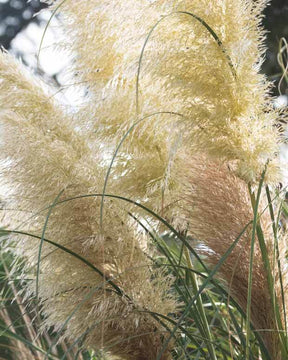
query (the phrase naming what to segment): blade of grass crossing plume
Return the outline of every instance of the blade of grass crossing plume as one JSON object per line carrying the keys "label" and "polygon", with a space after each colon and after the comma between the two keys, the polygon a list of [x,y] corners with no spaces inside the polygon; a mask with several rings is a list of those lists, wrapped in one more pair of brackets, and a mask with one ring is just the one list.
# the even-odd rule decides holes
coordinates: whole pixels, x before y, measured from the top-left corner
{"label": "blade of grass crossing plume", "polygon": [[252,234],[251,243],[249,264],[248,285],[247,303],[246,314],[246,337],[245,358],[247,360],[249,360],[250,348],[250,340],[251,330],[250,326],[251,320],[251,306],[252,290],[253,270],[254,250],[256,235],[256,229],[258,221],[258,211],[260,200],[261,193],[264,181],[266,171],[266,167],[262,174],[258,188],[256,201],[254,202],[253,197],[254,199],[254,194],[252,191],[251,186],[249,186],[249,192],[251,199],[253,209],[254,213],[253,217]]}
{"label": "blade of grass crossing plume", "polygon": [[[93,270],[106,280],[116,291],[117,294],[122,297],[124,295],[122,290],[110,279],[105,276],[105,274],[91,263],[80,255],[65,247],[48,239],[44,238],[43,241],[48,243],[78,259],[80,261],[84,263]],[[37,239],[41,240],[41,237],[36,235],[21,231],[2,229],[0,231],[0,235],[3,234],[14,234],[23,235]]]}
{"label": "blade of grass crossing plume", "polygon": [[184,15],[189,16],[201,23],[203,26],[211,35],[213,37],[226,58],[230,68],[234,79],[235,79],[237,75],[231,58],[227,52],[221,40],[214,30],[210,27],[208,23],[206,22],[200,17],[190,12],[184,11],[175,11],[160,18],[154,25],[151,29],[146,38],[142,48],[140,54],[137,72],[136,79],[136,115],[140,114],[139,103],[139,97],[140,75],[142,65],[142,61],[144,56],[145,50],[150,38],[154,31],[158,26],[159,24],[169,17],[176,15]]}
{"label": "blade of grass crossing plume", "polygon": [[189,312],[194,303],[197,299],[199,295],[200,295],[223,264],[231,253],[243,235],[246,231],[248,227],[252,222],[249,222],[244,228],[239,235],[231,245],[210,273],[206,280],[203,283],[196,294],[189,303],[185,309],[185,310],[178,320],[175,326],[171,332],[171,336],[169,336],[163,345],[162,349],[158,355],[156,360],[160,360],[166,349],[172,337],[181,325],[182,322],[185,318]]}
{"label": "blade of grass crossing plume", "polygon": [[101,199],[100,212],[100,229],[103,230],[103,219],[104,203],[105,195],[108,183],[108,181],[112,168],[113,165],[119,151],[122,145],[128,136],[137,125],[143,121],[148,119],[154,116],[164,114],[172,115],[176,116],[183,117],[183,115],[176,112],[162,111],[160,112],[156,112],[145,116],[137,121],[129,128],[120,141],[113,155],[106,174],[104,182],[103,190],[103,194]]}
{"label": "blade of grass crossing plume", "polygon": [[[40,266],[42,250],[45,236],[45,234],[48,224],[49,219],[53,210],[53,209],[61,196],[63,194],[64,190],[62,190],[57,196],[48,211],[48,212],[44,225],[42,232],[41,238],[39,246],[38,255],[37,265],[36,276],[36,287],[35,294],[37,303],[38,302],[39,292],[39,284],[40,270]],[[36,308],[38,312],[38,305]]]}
{"label": "blade of grass crossing plume", "polygon": [[[213,338],[208,321],[207,320],[206,314],[204,308],[201,295],[199,295],[196,301],[196,306],[199,313],[199,315],[202,321],[204,334],[205,334],[208,340],[206,344],[211,357],[211,359],[217,359],[215,349],[213,345]],[[199,290],[199,288],[197,278],[195,275],[195,273],[191,272],[190,275],[193,290],[196,294]],[[189,250],[185,246],[184,251],[188,267],[193,270],[193,266]]]}
{"label": "blade of grass crossing plume", "polygon": [[[284,328],[287,335],[286,306],[284,289],[283,280],[283,276],[281,266],[279,249],[278,240],[278,233],[276,224],[280,223],[279,222],[282,206],[283,201],[281,201],[280,207],[276,221],[275,219],[274,210],[272,205],[272,201],[270,192],[269,187],[270,186],[266,185],[266,194],[268,202],[269,210],[272,223],[274,238],[274,245],[276,249],[277,266],[278,268],[279,277],[281,292],[281,298],[283,310],[284,318]],[[288,337],[286,341],[288,348]]]}

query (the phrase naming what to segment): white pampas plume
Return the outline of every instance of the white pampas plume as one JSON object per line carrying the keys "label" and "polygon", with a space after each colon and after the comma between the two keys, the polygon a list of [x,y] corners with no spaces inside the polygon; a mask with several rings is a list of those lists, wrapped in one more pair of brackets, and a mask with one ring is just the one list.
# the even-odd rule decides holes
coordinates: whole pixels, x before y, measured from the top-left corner
{"label": "white pampas plume", "polygon": [[[177,311],[177,302],[170,290],[172,280],[163,272],[154,269],[148,240],[128,215],[129,207],[111,199],[100,202],[102,190],[132,198],[161,213],[182,229],[189,221],[191,233],[211,249],[210,263],[215,264],[253,216],[245,186],[255,186],[267,166],[265,181],[272,185],[279,180],[278,134],[274,125],[279,113],[271,106],[270,85],[259,71],[263,54],[263,31],[260,25],[262,9],[267,2],[263,0],[221,0],[210,2],[206,0],[100,0],[65,0],[53,2],[54,11],[60,11],[67,33],[67,43],[74,55],[72,67],[89,92],[82,107],[72,118],[7,54],[1,53],[0,59],[1,183],[9,186],[10,191],[6,201],[10,208],[32,211],[35,217],[22,216],[24,230],[34,236],[11,235],[19,251],[27,260],[27,268],[39,267],[39,243],[44,237],[62,246],[62,250],[51,243],[42,242],[40,272],[29,291],[39,294],[46,317],[46,324],[61,329],[66,324],[68,337],[74,340],[85,334],[85,345],[97,349],[109,349],[110,357],[140,360],[155,360],[167,336],[167,324],[160,325],[150,312],[166,315]],[[247,304],[249,250],[252,234],[248,231],[222,268],[222,276],[243,308]],[[271,301],[258,245],[255,245],[256,259],[253,271],[252,320],[256,327],[276,329],[269,306]],[[277,338],[265,336],[266,345],[274,358],[279,359]],[[269,216],[265,212],[261,218],[268,247],[272,244]],[[6,218],[12,228],[19,225],[14,213],[7,212]],[[161,358],[171,359],[172,341]],[[107,155],[115,161],[107,168]],[[74,316],[65,324],[72,312]],[[262,200],[260,208],[266,208]]]}
{"label": "white pampas plume", "polygon": [[[91,95],[89,110],[91,116],[87,115],[87,108],[83,109],[83,128],[87,129],[88,124],[109,148],[120,140],[123,132],[118,130],[129,128],[136,120],[153,113],[167,111],[183,114],[182,118],[155,115],[151,120],[140,123],[123,150],[130,153],[131,161],[126,166],[126,178],[132,188],[135,176],[143,176],[143,184],[154,182],[161,184],[168,161],[172,135],[171,130],[177,135],[177,130],[183,133],[182,146],[194,152],[202,149],[210,155],[235,163],[235,172],[248,183],[259,179],[267,160],[271,160],[266,177],[272,182],[277,181],[279,169],[274,155],[278,153],[277,132],[273,127],[278,112],[272,108],[269,93],[270,85],[259,71],[262,62],[264,33],[260,25],[262,8],[267,4],[267,0],[222,0],[209,3],[205,0],[165,1],[130,0],[126,1],[108,0],[100,1],[68,0],[55,3],[63,15],[71,48],[76,55],[74,65],[78,75],[89,88]],[[157,163],[162,167],[161,171],[150,171],[150,165]],[[138,196],[142,186],[136,182],[133,196]],[[138,154],[147,159],[137,166]],[[89,131],[86,136],[91,137],[94,131]]]}
{"label": "white pampas plume", "polygon": [[[149,311],[166,315],[175,311],[176,307],[172,294],[168,294],[171,282],[163,272],[154,270],[152,261],[147,258],[144,251],[147,240],[144,235],[133,229],[129,216],[122,206],[109,202],[105,208],[105,220],[101,231],[99,224],[100,214],[100,197],[91,196],[68,201],[69,198],[86,194],[100,192],[103,186],[104,173],[97,161],[97,154],[93,154],[83,138],[71,127],[69,118],[45,93],[11,56],[2,52],[0,56],[1,150],[1,179],[9,188],[9,196],[5,199],[7,207],[27,211],[29,215],[21,216],[21,232],[30,232],[30,237],[12,232],[11,239],[16,245],[16,252],[25,257],[28,270],[35,272],[39,258],[39,245],[41,238],[53,241],[56,245],[44,241],[40,258],[40,273],[38,279],[31,285],[29,290],[38,293],[46,316],[45,325],[52,325],[59,331],[67,321],[65,335],[74,341],[86,335],[85,345],[96,349],[107,348],[110,354],[132,359],[153,359],[161,348],[163,339],[167,336],[167,330],[163,327],[150,315]],[[6,221],[12,229],[16,228],[19,224],[17,211],[11,213],[7,210]],[[42,210],[52,205],[59,196],[62,203],[54,207],[47,218],[48,210]],[[169,359],[169,348],[162,358]],[[153,267],[153,280],[151,271]]]}

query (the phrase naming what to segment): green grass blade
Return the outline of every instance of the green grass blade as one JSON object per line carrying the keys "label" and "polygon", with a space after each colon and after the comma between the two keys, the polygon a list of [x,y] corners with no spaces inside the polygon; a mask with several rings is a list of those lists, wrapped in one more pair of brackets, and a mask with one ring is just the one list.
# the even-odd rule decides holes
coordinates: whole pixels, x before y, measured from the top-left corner
{"label": "green grass blade", "polygon": [[[279,221],[281,207],[280,207],[278,216],[277,217],[277,222],[275,219],[270,192],[268,185],[266,187],[266,194],[268,202],[269,209],[270,215],[272,222],[273,232],[274,236],[274,240],[276,251],[277,263],[279,278],[281,293],[282,304],[283,310],[284,319],[286,319],[287,319],[286,312],[286,305],[284,289],[283,280],[283,276],[281,268],[280,256],[278,242],[278,236],[277,225]],[[285,320],[284,321],[285,332],[287,333],[287,321]]]}
{"label": "green grass blade", "polygon": [[39,289],[39,284],[40,270],[40,266],[42,249],[44,241],[45,234],[48,224],[49,219],[53,210],[61,195],[63,194],[64,190],[62,190],[57,196],[51,206],[48,211],[47,217],[46,217],[40,241],[38,253],[38,257],[36,275],[36,288],[35,293],[36,301],[38,301]]}
{"label": "green grass blade", "polygon": [[179,113],[166,111],[162,111],[160,112],[156,112],[145,116],[132,124],[132,125],[127,131],[122,138],[117,146],[110,163],[105,177],[103,189],[102,193],[103,193],[101,200],[100,211],[100,229],[104,228],[103,227],[103,219],[104,203],[105,195],[108,183],[108,181],[114,162],[121,147],[128,136],[137,125],[145,120],[149,119],[154,116],[163,114],[167,114],[176,116],[183,117],[183,115]]}
{"label": "green grass blade", "polygon": [[[191,307],[206,287],[209,282],[218,271],[228,257],[231,253],[247,229],[251,222],[246,225],[242,231],[236,239],[230,246],[228,249],[210,273],[206,280],[203,283],[199,290],[193,298],[189,303],[182,315],[180,317],[172,331],[171,335],[174,335],[177,330],[181,324],[181,323],[188,313]],[[161,351],[157,359],[160,359],[167,347],[170,340],[171,340],[172,336],[170,336],[165,342]]]}
{"label": "green grass blade", "polygon": [[40,53],[42,49],[43,44],[45,36],[52,20],[56,14],[59,9],[67,0],[64,0],[60,2],[53,11],[44,29],[41,39],[37,55],[37,68],[39,68]]}
{"label": "green grass blade", "polygon": [[152,34],[161,22],[170,17],[174,15],[185,15],[191,17],[202,24],[204,28],[208,31],[215,40],[217,44],[225,56],[230,67],[234,80],[236,77],[236,71],[234,67],[233,63],[222,42],[220,38],[216,33],[209,25],[209,24],[200,17],[190,12],[184,11],[176,11],[161,17],[161,19],[157,21],[151,29],[146,38],[141,51],[139,59],[136,80],[136,115],[140,114],[139,107],[139,91],[140,75],[142,64],[143,59],[146,47],[149,41]]}
{"label": "green grass blade", "polygon": [[[117,294],[120,296],[125,296],[122,290],[110,279],[100,270],[87,260],[80,255],[65,247],[59,244],[45,238],[44,237],[43,241],[48,243],[67,253],[76,258],[85,264],[97,273],[103,278],[115,289]],[[0,235],[3,234],[14,234],[23,235],[37,239],[41,240],[41,237],[40,237],[36,235],[25,232],[14,230],[1,229],[0,231]]]}
{"label": "green grass blade", "polygon": [[250,329],[251,317],[251,308],[252,286],[253,263],[254,257],[254,248],[256,237],[257,226],[258,220],[258,211],[263,184],[266,171],[266,167],[261,176],[260,182],[258,188],[256,201],[253,200],[253,196],[252,191],[250,186],[249,191],[251,199],[254,214],[251,243],[249,264],[248,287],[247,301],[246,316],[246,338],[245,359],[249,360],[250,348],[250,333],[251,327]]}

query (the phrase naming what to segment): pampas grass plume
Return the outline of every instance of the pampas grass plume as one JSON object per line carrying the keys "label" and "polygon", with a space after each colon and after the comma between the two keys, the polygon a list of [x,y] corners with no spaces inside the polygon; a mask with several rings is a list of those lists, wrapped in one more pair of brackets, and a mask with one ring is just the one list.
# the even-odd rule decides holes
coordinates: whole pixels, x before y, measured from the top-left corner
{"label": "pampas grass plume", "polygon": [[[172,295],[167,294],[172,282],[160,271],[153,271],[153,281],[151,277],[152,262],[148,259],[143,250],[147,247],[145,237],[129,226],[130,221],[126,212],[119,210],[119,205],[107,204],[103,233],[100,231],[99,220],[100,199],[91,198],[69,201],[53,209],[45,233],[46,237],[80,255],[103,272],[108,278],[112,278],[130,299],[115,294],[100,276],[76,258],[48,244],[43,245],[39,282],[39,293],[46,318],[46,325],[52,325],[59,331],[72,312],[76,312],[68,323],[65,335],[74,341],[82,337],[87,331],[85,345],[97,349],[108,348],[110,354],[124,357],[128,359],[152,359],[159,350],[166,332],[147,312],[151,311],[166,314],[175,311],[175,302]],[[98,165],[97,158],[85,143],[85,139],[72,128],[67,117],[59,105],[55,104],[14,59],[8,54],[0,53],[1,105],[1,138],[2,184],[5,182],[9,188],[9,196],[5,199],[7,207],[16,209],[6,213],[6,224],[13,228],[19,227],[19,210],[21,209],[21,230],[29,232],[41,238],[47,212],[42,210],[52,204],[59,194],[64,191],[59,200],[94,192],[103,186],[104,171]],[[16,251],[27,259],[26,270],[33,274],[38,260],[39,241],[23,235],[11,235],[11,239],[16,245]],[[35,281],[28,290],[35,293]],[[31,219],[31,211],[39,214]],[[163,359],[168,357],[168,353],[163,355]]]}
{"label": "pampas grass plume", "polygon": [[[79,197],[79,195],[101,193],[105,183],[106,191],[131,198],[162,214],[182,230],[190,222],[189,232],[211,249],[209,260],[211,265],[215,264],[253,216],[246,184],[254,187],[266,167],[265,183],[273,185],[281,178],[278,156],[279,135],[274,125],[279,114],[273,107],[269,91],[271,85],[259,71],[263,58],[264,33],[260,25],[261,14],[267,0],[185,0],[181,1],[163,0],[68,0],[51,2],[55,11],[60,11],[67,35],[64,46],[74,54],[72,69],[89,92],[77,113],[70,114],[54,100],[46,86],[35,79],[7,53],[0,53],[1,184],[8,186],[7,207],[16,211],[7,211],[5,221],[12,228],[19,226],[19,213],[21,209],[21,228],[39,239],[13,234],[10,239],[17,244],[16,251],[27,259],[26,270],[35,274],[39,253],[39,244],[46,221],[45,238],[52,240],[84,258],[104,274],[104,278],[78,259],[44,242],[42,250],[38,292],[46,318],[45,324],[59,330],[67,324],[65,335],[74,341],[86,333],[85,346],[95,349],[105,349],[111,358],[133,360],[155,360],[167,336],[167,324],[161,325],[148,313],[173,314],[177,312],[177,298],[171,291],[172,279],[163,271],[155,270],[152,260],[154,253],[146,236],[129,215],[131,208],[120,202],[105,199],[104,208],[100,196]],[[246,304],[251,229],[248,229],[243,238],[223,267],[221,276],[244,309]],[[252,321],[260,329],[275,328],[260,252],[257,244],[253,286]],[[107,158],[111,158],[122,137],[126,136],[109,171],[111,176],[105,180],[107,172]],[[267,336],[265,342],[271,353],[278,357],[276,340]],[[269,229],[270,221],[266,211],[261,220],[264,228]],[[268,249],[272,242],[272,233],[265,230]],[[171,342],[161,359],[170,359]],[[36,279],[27,291],[32,295],[36,293]],[[53,206],[50,214],[46,208],[57,200],[62,203]],[[111,279],[122,292],[118,293],[107,279]],[[141,211],[133,208],[133,213],[143,217]]]}

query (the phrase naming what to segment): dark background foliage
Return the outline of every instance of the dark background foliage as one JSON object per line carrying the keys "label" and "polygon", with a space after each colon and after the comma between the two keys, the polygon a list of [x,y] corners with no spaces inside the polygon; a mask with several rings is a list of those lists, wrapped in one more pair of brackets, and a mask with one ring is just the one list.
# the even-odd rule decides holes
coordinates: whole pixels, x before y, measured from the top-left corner
{"label": "dark background foliage", "polygon": [[39,23],[39,17],[33,16],[47,5],[40,2],[40,0],[32,0],[28,3],[27,0],[7,0],[9,1],[0,4],[0,43],[4,48],[9,49],[11,45],[12,40],[16,37],[18,33],[24,30],[26,26],[32,22]]}
{"label": "dark background foliage", "polygon": [[275,74],[280,71],[277,61],[278,46],[280,38],[285,37],[288,41],[288,0],[271,0],[271,6],[267,7],[264,13],[265,16],[263,21],[265,27],[268,31],[267,37],[267,41],[268,49],[266,55],[266,60],[263,66],[264,71],[269,75]]}

